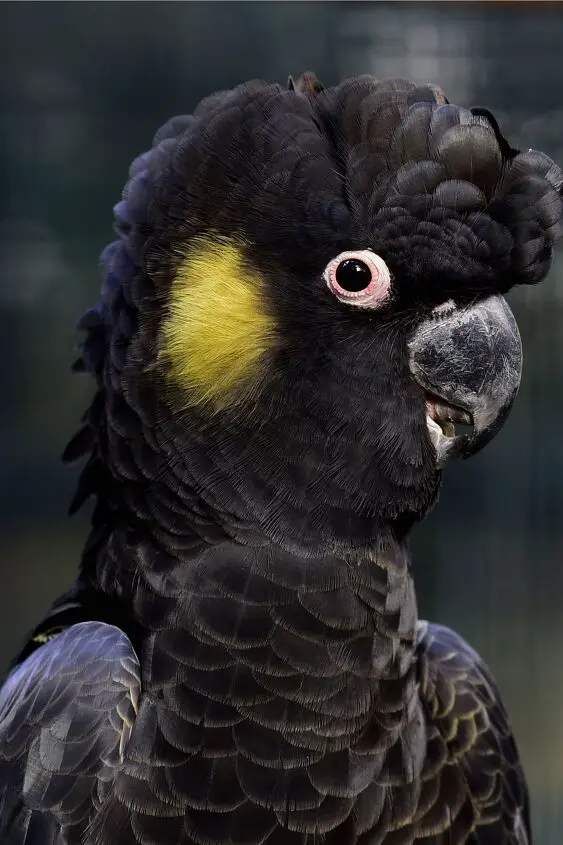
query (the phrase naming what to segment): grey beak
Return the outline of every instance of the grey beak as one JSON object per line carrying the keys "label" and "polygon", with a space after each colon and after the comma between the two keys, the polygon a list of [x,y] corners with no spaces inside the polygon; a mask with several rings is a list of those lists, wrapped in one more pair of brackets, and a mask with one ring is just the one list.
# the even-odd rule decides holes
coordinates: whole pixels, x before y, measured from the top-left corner
{"label": "grey beak", "polygon": [[411,370],[416,380],[427,394],[427,407],[432,408],[434,419],[473,422],[473,431],[471,435],[444,436],[436,424],[437,435],[433,438],[440,467],[459,455],[466,458],[482,449],[499,431],[506,419],[519,389],[522,365],[522,349],[519,331],[513,313],[502,296],[491,296],[485,300],[464,308],[443,306],[434,310],[433,314],[416,329],[409,344]]}

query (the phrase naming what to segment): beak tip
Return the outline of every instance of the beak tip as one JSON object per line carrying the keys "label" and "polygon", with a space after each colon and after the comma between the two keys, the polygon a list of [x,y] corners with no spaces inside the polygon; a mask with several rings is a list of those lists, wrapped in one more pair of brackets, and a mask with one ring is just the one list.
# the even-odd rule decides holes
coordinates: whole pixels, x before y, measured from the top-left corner
{"label": "beak tip", "polygon": [[438,469],[458,457],[468,458],[480,451],[493,439],[505,422],[519,389],[522,365],[522,346],[517,324],[511,310],[502,296],[492,296],[468,308],[457,309],[443,318],[429,318],[418,328],[410,342],[411,372],[422,388],[442,398],[445,402],[470,415],[473,425],[473,434],[441,439],[436,449]]}

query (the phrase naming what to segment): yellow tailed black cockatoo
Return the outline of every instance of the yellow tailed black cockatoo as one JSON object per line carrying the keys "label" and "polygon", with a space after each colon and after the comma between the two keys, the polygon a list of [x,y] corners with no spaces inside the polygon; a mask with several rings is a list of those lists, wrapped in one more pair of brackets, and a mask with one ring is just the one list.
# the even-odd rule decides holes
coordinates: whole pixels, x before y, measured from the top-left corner
{"label": "yellow tailed black cockatoo", "polygon": [[410,530],[435,502],[443,465],[481,449],[501,427],[520,385],[521,349],[517,326],[502,294],[514,286],[543,280],[562,226],[561,171],[545,154],[511,148],[487,110],[458,108],[435,86],[363,76],[324,90],[311,74],[287,87],[254,81],[203,100],[192,116],[175,118],[159,130],[152,149],[135,160],[115,215],[117,239],[103,251],[101,302],[80,321],[87,333],[78,367],[94,375],[98,391],[65,457],[88,456],[72,509],[94,497],[93,522],[74,587],[53,606],[14,662],[0,694],[0,843],[8,845],[530,845],[527,787],[506,712],[494,681],[480,657],[452,630],[418,620],[408,544]]}

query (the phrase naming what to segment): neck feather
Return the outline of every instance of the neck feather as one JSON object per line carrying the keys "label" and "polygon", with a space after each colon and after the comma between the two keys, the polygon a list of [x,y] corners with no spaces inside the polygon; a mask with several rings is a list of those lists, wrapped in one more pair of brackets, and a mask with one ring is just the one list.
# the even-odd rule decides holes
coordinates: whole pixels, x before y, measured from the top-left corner
{"label": "neck feather", "polygon": [[[106,591],[120,582],[123,597],[146,632],[141,652],[144,698],[148,705],[137,719],[158,717],[161,733],[182,750],[217,749],[217,760],[206,776],[231,781],[266,812],[265,825],[273,812],[284,825],[303,834],[335,829],[342,824],[360,825],[351,810],[362,805],[370,819],[395,797],[388,791],[400,786],[404,800],[417,802],[427,744],[426,727],[419,696],[415,655],[417,614],[407,546],[390,540],[375,554],[350,561],[335,557],[304,559],[269,546],[251,547],[229,542],[187,551],[182,560],[164,553],[150,539],[116,533],[99,563],[99,580]],[[136,560],[127,586],[112,573],[108,561],[128,555]]]}
{"label": "neck feather", "polygon": [[[157,673],[157,656],[163,666],[175,661],[181,666],[183,682],[202,694],[228,703],[260,725],[284,732],[299,730],[300,713],[314,713],[327,739],[339,745],[339,737],[361,734],[374,710],[386,714],[387,722],[398,728],[404,719],[415,685],[413,666],[417,621],[416,601],[407,546],[391,539],[376,553],[361,559],[303,558],[265,546],[252,548],[227,542],[186,553],[181,559],[170,557],[148,539],[115,535],[110,543],[113,558],[134,554],[135,564],[125,598],[144,629],[155,634],[151,665],[146,671]],[[105,590],[124,582],[112,574],[107,555],[99,573]]]}

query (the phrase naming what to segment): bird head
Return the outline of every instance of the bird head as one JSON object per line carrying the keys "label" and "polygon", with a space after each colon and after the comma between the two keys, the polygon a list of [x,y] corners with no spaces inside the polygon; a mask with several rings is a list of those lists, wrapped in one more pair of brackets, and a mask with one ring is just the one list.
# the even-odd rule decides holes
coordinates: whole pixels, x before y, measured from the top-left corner
{"label": "bird head", "polygon": [[102,254],[103,284],[101,303],[82,320],[88,332],[80,365],[97,377],[98,393],[87,419],[91,468],[102,465],[116,497],[126,499],[128,507],[178,537],[187,535],[186,523],[204,537],[211,523],[244,542],[273,542],[303,554],[369,547],[386,528],[403,531],[425,514],[437,495],[441,468],[455,457],[476,453],[500,430],[517,392],[522,368],[519,329],[503,296],[513,285],[538,283],[548,272],[554,243],[561,233],[561,171],[545,154],[511,149],[489,112],[452,106],[437,87],[364,76],[325,90],[310,73],[287,88],[255,81],[203,100],[192,116],[172,119],[156,136],[153,149],[134,161],[122,200],[115,209],[117,238]]}

